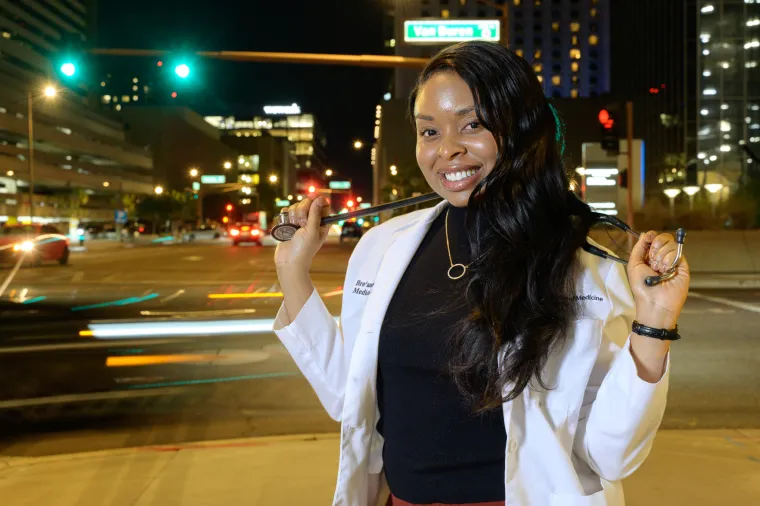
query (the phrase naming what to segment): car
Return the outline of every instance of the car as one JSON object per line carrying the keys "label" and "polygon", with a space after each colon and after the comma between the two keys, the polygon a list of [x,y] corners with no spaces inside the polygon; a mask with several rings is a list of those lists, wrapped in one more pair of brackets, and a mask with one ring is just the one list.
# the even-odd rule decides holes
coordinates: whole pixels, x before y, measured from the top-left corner
{"label": "car", "polygon": [[229,234],[232,239],[233,246],[238,246],[242,243],[254,243],[259,246],[262,246],[263,232],[256,223],[240,222],[229,229]]}
{"label": "car", "polygon": [[4,225],[0,231],[0,261],[18,261],[19,255],[27,255],[27,263],[34,265],[39,265],[43,262],[50,261],[55,261],[62,265],[66,265],[69,260],[69,239],[58,230],[54,225]]}
{"label": "car", "polygon": [[341,243],[346,239],[353,238],[358,240],[362,237],[363,233],[361,227],[355,222],[348,222],[348,221],[343,224],[339,241]]}

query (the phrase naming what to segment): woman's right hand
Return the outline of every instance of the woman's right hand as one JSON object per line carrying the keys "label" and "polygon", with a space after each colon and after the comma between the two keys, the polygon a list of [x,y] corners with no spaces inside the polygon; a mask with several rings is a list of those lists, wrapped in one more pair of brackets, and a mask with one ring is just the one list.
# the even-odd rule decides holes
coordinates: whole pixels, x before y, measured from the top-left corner
{"label": "woman's right hand", "polygon": [[289,221],[300,226],[290,241],[279,242],[276,248],[275,257],[275,267],[296,267],[308,269],[311,265],[313,258],[327,239],[329,226],[320,226],[321,218],[329,214],[329,202],[325,197],[321,196],[314,200],[304,199],[295,205],[288,208]]}

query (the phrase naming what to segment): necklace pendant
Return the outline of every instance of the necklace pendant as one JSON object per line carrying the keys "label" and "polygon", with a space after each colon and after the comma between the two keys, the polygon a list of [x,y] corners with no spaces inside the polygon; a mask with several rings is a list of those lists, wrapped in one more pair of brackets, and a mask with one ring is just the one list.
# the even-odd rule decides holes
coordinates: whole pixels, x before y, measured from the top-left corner
{"label": "necklace pendant", "polygon": [[452,280],[459,280],[465,275],[467,268],[464,264],[458,263],[459,264],[454,264],[448,269],[447,273],[448,277]]}

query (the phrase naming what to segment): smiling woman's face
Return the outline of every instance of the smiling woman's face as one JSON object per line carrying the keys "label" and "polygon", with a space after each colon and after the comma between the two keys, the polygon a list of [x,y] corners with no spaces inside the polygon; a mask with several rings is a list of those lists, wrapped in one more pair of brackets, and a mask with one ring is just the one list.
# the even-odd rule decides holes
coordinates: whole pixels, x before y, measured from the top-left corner
{"label": "smiling woman's face", "polygon": [[474,188],[493,169],[498,156],[498,146],[493,134],[482,126],[476,114],[474,97],[465,81],[454,72],[441,72],[431,77],[421,88],[415,101],[416,151],[417,162],[431,188],[456,207],[465,207]]}

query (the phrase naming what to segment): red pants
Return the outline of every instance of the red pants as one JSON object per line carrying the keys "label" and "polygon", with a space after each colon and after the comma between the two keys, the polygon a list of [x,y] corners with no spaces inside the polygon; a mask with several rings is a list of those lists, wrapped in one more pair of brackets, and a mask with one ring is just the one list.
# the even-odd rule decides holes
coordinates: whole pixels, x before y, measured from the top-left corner
{"label": "red pants", "polygon": [[464,504],[452,505],[440,503],[435,503],[427,505],[416,505],[412,503],[407,502],[397,498],[392,495],[387,500],[386,506],[504,506],[504,502],[500,501],[492,502],[468,503]]}

